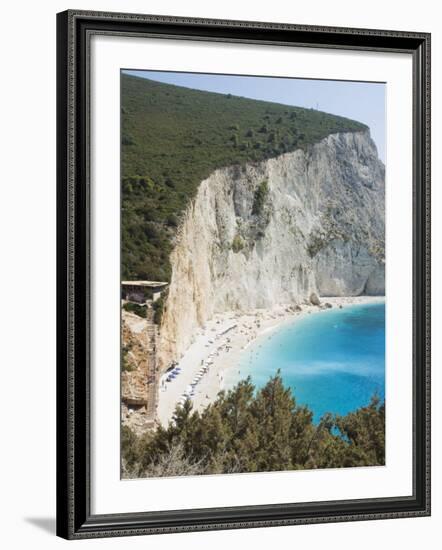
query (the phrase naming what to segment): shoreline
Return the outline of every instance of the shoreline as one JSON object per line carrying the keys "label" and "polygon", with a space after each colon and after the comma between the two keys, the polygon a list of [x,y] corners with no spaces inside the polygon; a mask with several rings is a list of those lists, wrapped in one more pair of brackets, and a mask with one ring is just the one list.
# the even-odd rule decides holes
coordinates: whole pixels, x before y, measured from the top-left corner
{"label": "shoreline", "polygon": [[363,304],[378,303],[386,301],[384,296],[328,297],[323,296],[319,306],[305,303],[298,306],[284,305],[269,309],[258,309],[246,312],[229,312],[215,315],[204,327],[198,330],[192,343],[178,363],[179,374],[170,381],[166,381],[169,372],[163,374],[159,380],[157,419],[161,425],[167,426],[179,401],[184,402],[184,394],[191,395],[193,410],[201,411],[216,399],[219,392],[231,386],[233,380],[239,381],[233,372],[238,365],[240,356],[249,346],[268,333],[287,324],[293,323],[309,314],[316,314],[336,308],[341,308]]}

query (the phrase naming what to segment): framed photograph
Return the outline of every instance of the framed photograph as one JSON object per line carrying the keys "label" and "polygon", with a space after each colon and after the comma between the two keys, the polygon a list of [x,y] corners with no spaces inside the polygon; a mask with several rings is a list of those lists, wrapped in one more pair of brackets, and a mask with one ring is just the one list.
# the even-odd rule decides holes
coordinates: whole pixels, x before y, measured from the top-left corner
{"label": "framed photograph", "polygon": [[428,33],[338,28],[75,11],[57,14],[58,215],[57,535],[69,539],[422,516],[430,514],[430,39]]}

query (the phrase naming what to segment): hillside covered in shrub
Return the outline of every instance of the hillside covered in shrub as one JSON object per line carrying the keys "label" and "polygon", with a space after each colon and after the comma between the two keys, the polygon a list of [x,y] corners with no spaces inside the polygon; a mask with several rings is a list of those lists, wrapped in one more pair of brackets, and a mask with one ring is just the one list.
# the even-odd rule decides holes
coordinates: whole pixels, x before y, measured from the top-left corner
{"label": "hillside covered in shrub", "polygon": [[367,127],[358,122],[318,111],[229,95],[202,91],[166,84],[122,73],[121,80],[122,214],[122,279],[144,279],[170,281],[169,257],[181,216],[189,202],[195,195],[200,182],[211,174],[215,169],[227,166],[261,161],[299,148],[305,149],[332,133],[363,131]]}

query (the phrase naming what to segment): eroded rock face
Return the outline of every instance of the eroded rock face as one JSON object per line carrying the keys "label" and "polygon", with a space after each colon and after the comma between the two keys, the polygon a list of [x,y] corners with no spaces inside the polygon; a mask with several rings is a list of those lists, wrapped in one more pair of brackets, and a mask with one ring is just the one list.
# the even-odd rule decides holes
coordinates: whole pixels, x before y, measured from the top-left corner
{"label": "eroded rock face", "polygon": [[309,298],[312,293],[322,296],[350,296],[363,294],[384,295],[384,166],[378,158],[376,148],[368,132],[332,134],[306,151],[298,150],[263,162],[217,170],[200,185],[196,198],[189,207],[177,237],[176,246],[171,256],[172,276],[166,307],[160,332],[160,365],[179,357],[191,343],[195,330],[203,325],[214,313],[272,307],[279,304],[295,304]]}

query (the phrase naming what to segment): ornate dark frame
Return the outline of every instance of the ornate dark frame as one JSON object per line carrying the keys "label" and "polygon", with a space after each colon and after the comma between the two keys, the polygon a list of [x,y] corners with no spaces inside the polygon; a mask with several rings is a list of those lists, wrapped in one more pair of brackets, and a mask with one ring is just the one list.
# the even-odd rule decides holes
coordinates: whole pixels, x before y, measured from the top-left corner
{"label": "ornate dark frame", "polygon": [[[57,534],[67,539],[165,533],[187,531],[225,529],[424,516],[430,515],[430,34],[424,33],[308,26],[255,22],[214,20],[70,10],[57,14],[57,179],[58,183],[57,264]],[[413,59],[413,348],[413,406],[413,471],[414,489],[413,496],[326,502],[242,506],[238,507],[92,515],[90,509],[89,429],[90,413],[89,377],[90,373],[89,270],[89,83],[90,37],[95,34],[163,37],[168,39],[217,41],[409,53]]]}

